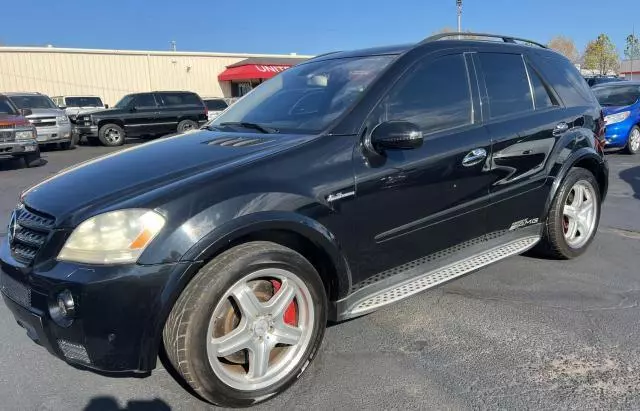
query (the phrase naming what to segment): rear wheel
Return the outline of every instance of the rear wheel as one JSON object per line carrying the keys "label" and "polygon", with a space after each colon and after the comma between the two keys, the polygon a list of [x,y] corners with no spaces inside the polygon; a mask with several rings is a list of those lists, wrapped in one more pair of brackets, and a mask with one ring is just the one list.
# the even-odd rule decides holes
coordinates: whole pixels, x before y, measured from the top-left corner
{"label": "rear wheel", "polygon": [[601,201],[599,187],[594,175],[588,170],[581,168],[573,168],[569,172],[558,191],[548,215],[541,244],[541,249],[554,258],[570,259],[578,256],[585,252],[595,235],[599,221]]}
{"label": "rear wheel", "polygon": [[290,249],[270,242],[251,242],[232,248],[205,265],[182,293],[171,312],[164,329],[164,343],[170,362],[189,385],[203,398],[217,405],[235,407],[252,405],[272,397],[283,391],[297,380],[316,354],[322,340],[326,323],[327,302],[322,281],[313,266],[304,257]]}
{"label": "rear wheel", "polygon": [[102,126],[99,130],[99,140],[103,145],[112,147],[117,146],[124,144],[125,138],[125,134],[123,129],[119,125],[110,123]]}
{"label": "rear wheel", "polygon": [[30,154],[23,156],[25,164],[28,168],[37,167],[43,164],[43,160],[41,159],[39,151],[32,154]]}
{"label": "rear wheel", "polygon": [[630,132],[627,144],[625,148],[628,154],[637,154],[640,150],[640,129],[638,126],[634,126]]}

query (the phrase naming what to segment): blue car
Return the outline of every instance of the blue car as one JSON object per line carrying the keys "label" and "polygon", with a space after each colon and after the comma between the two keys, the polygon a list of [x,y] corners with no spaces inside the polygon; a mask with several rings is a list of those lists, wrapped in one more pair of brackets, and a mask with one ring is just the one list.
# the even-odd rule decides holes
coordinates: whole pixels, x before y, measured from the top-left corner
{"label": "blue car", "polygon": [[606,148],[617,149],[624,149],[630,154],[637,154],[640,150],[640,82],[617,82],[600,85],[592,89],[604,111],[606,127]]}

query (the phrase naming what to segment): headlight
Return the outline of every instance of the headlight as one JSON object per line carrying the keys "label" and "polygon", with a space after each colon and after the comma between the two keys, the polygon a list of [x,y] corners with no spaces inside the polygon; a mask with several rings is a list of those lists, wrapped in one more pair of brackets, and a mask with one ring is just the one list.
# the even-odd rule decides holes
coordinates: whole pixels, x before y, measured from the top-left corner
{"label": "headlight", "polygon": [[606,116],[605,119],[605,124],[613,124],[621,122],[627,119],[630,115],[630,111],[624,111],[626,112],[622,112]]}
{"label": "headlight", "polygon": [[97,264],[122,264],[135,262],[146,248],[160,231],[165,223],[164,218],[154,211],[142,209],[129,209],[105,213],[91,218],[83,222],[74,230],[57,257],[58,260]]}
{"label": "headlight", "polygon": [[36,134],[35,134],[34,130],[18,130],[15,135],[15,139],[21,141],[28,140],[32,140],[36,138]]}
{"label": "headlight", "polygon": [[69,122],[69,118],[65,115],[66,116],[57,116],[56,118],[56,122],[59,124],[65,124]]}

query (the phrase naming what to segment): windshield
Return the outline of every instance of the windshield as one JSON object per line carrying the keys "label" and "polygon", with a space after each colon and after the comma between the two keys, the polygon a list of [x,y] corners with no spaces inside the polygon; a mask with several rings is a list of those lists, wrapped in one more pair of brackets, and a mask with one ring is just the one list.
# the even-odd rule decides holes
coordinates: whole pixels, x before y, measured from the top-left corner
{"label": "windshield", "polygon": [[636,103],[640,97],[640,85],[629,85],[627,86],[620,86],[600,87],[593,89],[595,95],[601,106],[628,106]]}
{"label": "windshield", "polygon": [[136,95],[126,95],[113,107],[123,109],[121,108],[126,108],[130,105],[133,100],[135,96]]}
{"label": "windshield", "polygon": [[57,107],[49,97],[42,95],[13,95],[9,97],[13,103],[20,109],[57,109]]}
{"label": "windshield", "polygon": [[66,106],[71,107],[102,107],[103,103],[99,97],[66,97]]}
{"label": "windshield", "polygon": [[310,133],[317,132],[323,129],[354,104],[375,78],[395,57],[386,55],[327,60],[307,63],[288,69],[255,89],[231,106],[220,116],[212,122],[210,126],[220,126],[224,127],[225,123],[249,123],[258,124],[263,127],[287,132]]}
{"label": "windshield", "polygon": [[13,115],[17,114],[15,110],[7,98],[3,97],[0,97],[0,114],[9,115]]}

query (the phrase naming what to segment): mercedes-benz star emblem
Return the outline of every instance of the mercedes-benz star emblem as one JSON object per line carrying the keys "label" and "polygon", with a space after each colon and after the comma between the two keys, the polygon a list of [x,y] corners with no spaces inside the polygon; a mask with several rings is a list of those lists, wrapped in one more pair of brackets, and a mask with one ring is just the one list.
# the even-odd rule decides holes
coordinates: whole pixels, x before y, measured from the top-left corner
{"label": "mercedes-benz star emblem", "polygon": [[13,240],[15,236],[17,228],[17,219],[16,212],[14,211],[11,216],[10,222],[9,223],[7,237],[8,237],[8,241],[10,244],[13,243]]}

